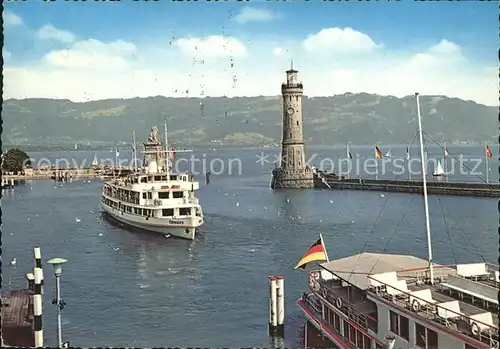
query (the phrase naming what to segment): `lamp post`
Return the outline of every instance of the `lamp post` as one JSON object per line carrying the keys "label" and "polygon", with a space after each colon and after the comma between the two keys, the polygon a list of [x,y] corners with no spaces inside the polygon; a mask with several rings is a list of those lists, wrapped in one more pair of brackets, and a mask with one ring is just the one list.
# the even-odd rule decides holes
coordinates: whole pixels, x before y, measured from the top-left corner
{"label": "lamp post", "polygon": [[56,298],[51,303],[57,307],[57,326],[58,344],[58,348],[63,348],[62,335],[61,314],[61,310],[65,307],[65,302],[61,299],[60,284],[60,276],[62,272],[62,265],[68,260],[61,258],[54,258],[46,262],[53,265],[53,271],[56,278]]}

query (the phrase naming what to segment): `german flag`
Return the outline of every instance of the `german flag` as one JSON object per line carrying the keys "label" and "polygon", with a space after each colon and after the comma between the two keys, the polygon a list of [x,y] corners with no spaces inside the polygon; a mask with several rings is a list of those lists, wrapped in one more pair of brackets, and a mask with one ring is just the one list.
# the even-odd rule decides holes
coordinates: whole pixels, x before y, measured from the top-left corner
{"label": "german flag", "polygon": [[376,158],[381,159],[383,159],[383,155],[379,148],[376,145],[375,147],[375,152]]}
{"label": "german flag", "polygon": [[493,154],[489,146],[488,145],[487,143],[485,146],[486,157],[489,158],[490,158],[494,155]]}
{"label": "german flag", "polygon": [[299,268],[301,269],[305,269],[306,265],[311,262],[313,261],[324,260],[328,260],[325,249],[322,240],[321,236],[303,256],[301,259],[295,267],[295,269]]}

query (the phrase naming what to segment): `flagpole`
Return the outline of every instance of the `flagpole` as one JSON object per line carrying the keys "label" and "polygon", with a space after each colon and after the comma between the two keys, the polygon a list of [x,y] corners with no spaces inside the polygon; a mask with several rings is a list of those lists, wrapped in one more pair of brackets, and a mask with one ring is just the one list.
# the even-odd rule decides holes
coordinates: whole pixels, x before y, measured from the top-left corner
{"label": "flagpole", "polygon": [[346,149],[347,161],[348,159],[347,166],[347,179],[350,179],[350,163],[351,159],[350,158],[349,145],[348,143]]}
{"label": "flagpole", "polygon": [[489,174],[488,157],[488,149],[486,143],[485,146],[485,158],[486,174],[486,183],[489,184]]}
{"label": "flagpole", "polygon": [[137,156],[136,141],[135,130],[133,130],[133,153],[134,151],[133,163],[134,173],[137,173]]}
{"label": "flagpole", "polygon": [[323,246],[326,259],[327,262],[329,262],[329,260],[326,247],[324,243],[324,241],[321,233],[319,234],[320,236],[321,242]]}
{"label": "flagpole", "polygon": [[406,150],[406,158],[408,174],[408,180],[411,181],[411,176],[410,161],[410,157],[409,148],[407,145]]}

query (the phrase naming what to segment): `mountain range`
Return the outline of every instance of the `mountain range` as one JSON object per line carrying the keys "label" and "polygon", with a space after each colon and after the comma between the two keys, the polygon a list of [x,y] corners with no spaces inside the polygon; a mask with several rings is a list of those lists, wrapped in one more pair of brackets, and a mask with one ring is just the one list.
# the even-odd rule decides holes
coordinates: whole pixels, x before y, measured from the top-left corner
{"label": "mountain range", "polygon": [[[282,101],[280,96],[237,97],[171,98],[157,96],[156,97],[125,99],[111,99],[78,103],[67,100],[53,99],[9,99],[4,101],[2,113],[3,125],[2,141],[7,145],[71,146],[76,143],[111,145],[125,141],[131,141],[134,129],[139,142],[144,140],[152,126],[157,125],[162,135],[165,117],[168,124],[169,141],[175,144],[200,145],[219,143],[226,145],[268,145],[277,144],[281,141]],[[415,97],[411,96],[400,98],[363,93],[347,93],[330,97],[303,97],[304,140],[309,144],[397,144],[411,143],[414,138],[417,128]],[[424,131],[436,140],[442,142],[485,142],[496,143],[498,135],[498,112],[496,108],[445,96],[421,96],[420,100]]]}

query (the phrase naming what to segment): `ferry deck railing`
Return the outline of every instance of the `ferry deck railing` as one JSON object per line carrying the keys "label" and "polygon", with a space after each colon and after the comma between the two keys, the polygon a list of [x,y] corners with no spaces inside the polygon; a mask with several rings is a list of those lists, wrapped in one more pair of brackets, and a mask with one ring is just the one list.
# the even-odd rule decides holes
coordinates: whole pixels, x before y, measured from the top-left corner
{"label": "ferry deck railing", "polygon": [[[317,317],[324,320],[323,317],[321,305],[316,303],[310,298],[308,294],[303,294],[302,298],[309,308],[314,311]],[[346,338],[340,331],[340,330],[334,327],[330,324],[325,321],[322,321],[321,327],[326,327],[333,332],[339,336],[345,339],[346,341],[352,349],[358,348],[350,342],[348,338]],[[383,342],[377,339],[372,337],[371,340],[376,343],[376,348],[384,348],[387,346]],[[355,320],[353,317],[349,317],[350,320],[354,322],[365,330],[368,330],[362,323],[359,318]],[[326,300],[330,303],[332,300]],[[375,321],[375,327],[376,325],[376,319]],[[369,316],[366,317],[370,318]]]}
{"label": "ferry deck railing", "polygon": [[309,275],[309,284],[312,291],[320,295],[353,322],[365,330],[370,330],[376,333],[378,325],[377,319],[374,318],[366,314],[359,312],[349,300],[339,295],[335,290],[337,288],[341,288],[344,286],[336,286],[328,285],[328,280],[316,279],[313,271]]}
{"label": "ferry deck railing", "polygon": [[[400,307],[408,309],[427,319],[453,329],[468,337],[472,338],[490,346],[492,348],[499,348],[499,328],[472,318],[464,314],[428,301],[428,300],[412,295],[406,290],[402,290],[381,280],[379,280],[371,275],[367,275],[368,278],[377,282],[382,286],[372,287],[369,290]],[[419,306],[416,312],[410,303],[410,297],[414,299],[418,300]],[[421,267],[420,269],[408,270],[402,272],[414,272],[415,276],[419,273],[423,273],[427,276],[428,269],[426,273]],[[400,294],[395,296],[387,292],[387,288],[395,290]],[[439,310],[446,314],[454,314],[446,318],[439,316]],[[474,334],[472,329],[475,323],[479,330],[477,334]],[[442,267],[451,267],[449,266],[439,266]]]}

